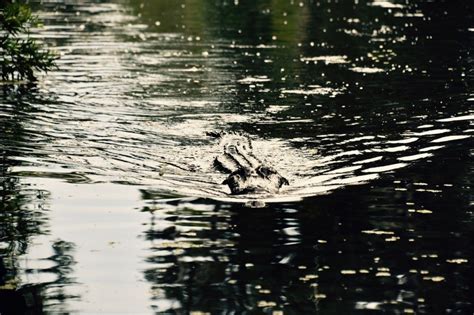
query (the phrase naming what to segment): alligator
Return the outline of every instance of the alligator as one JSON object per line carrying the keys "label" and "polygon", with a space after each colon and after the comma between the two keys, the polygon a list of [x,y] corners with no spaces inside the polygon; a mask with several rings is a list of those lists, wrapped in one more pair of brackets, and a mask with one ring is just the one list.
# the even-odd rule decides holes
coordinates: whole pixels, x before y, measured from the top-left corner
{"label": "alligator", "polygon": [[253,149],[251,139],[246,135],[234,132],[209,132],[208,135],[219,140],[223,152],[218,156],[214,158],[213,166],[216,170],[229,175],[221,184],[227,184],[230,189],[232,195],[237,195],[244,194],[277,193],[283,185],[289,185],[289,181],[279,174],[277,170],[263,162],[253,154],[252,149]]}

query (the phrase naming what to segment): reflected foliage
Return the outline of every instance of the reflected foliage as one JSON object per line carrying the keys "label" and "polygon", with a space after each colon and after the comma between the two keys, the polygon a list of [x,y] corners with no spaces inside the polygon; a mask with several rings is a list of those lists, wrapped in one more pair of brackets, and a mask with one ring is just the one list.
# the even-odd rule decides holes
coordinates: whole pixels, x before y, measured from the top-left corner
{"label": "reflected foliage", "polygon": [[[2,172],[0,180],[1,189],[0,214],[0,314],[36,314],[48,310],[67,311],[65,302],[70,299],[79,297],[66,293],[64,288],[74,283],[70,276],[74,262],[72,255],[75,245],[58,239],[52,245],[53,254],[45,259],[53,267],[42,269],[36,269],[25,268],[21,262],[35,237],[47,233],[47,221],[45,205],[49,193],[21,184],[18,178],[9,175],[7,170],[9,165],[4,152],[4,159],[0,165]],[[36,283],[25,281],[29,274],[37,274],[39,273],[53,274],[56,279],[51,281]]]}
{"label": "reflected foliage", "polygon": [[[261,309],[288,310],[311,313],[318,301],[314,295],[317,290],[315,283],[317,264],[315,252],[310,246],[303,252],[299,252],[302,248],[298,226],[293,214],[287,212],[283,209],[278,210],[260,209],[260,213],[240,207],[229,208],[205,202],[183,204],[179,203],[161,204],[155,208],[143,209],[152,213],[150,228],[145,234],[150,243],[152,255],[148,258],[151,268],[145,272],[146,279],[153,283],[153,306],[157,312],[174,310],[179,313],[197,311],[207,312],[230,311],[243,312]],[[270,211],[273,212],[272,219],[268,220]]]}

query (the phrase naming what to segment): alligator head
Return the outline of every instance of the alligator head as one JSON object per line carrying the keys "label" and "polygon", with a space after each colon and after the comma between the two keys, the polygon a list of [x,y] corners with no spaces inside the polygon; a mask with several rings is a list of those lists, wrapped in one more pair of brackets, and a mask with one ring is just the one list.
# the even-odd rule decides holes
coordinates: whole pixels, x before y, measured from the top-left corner
{"label": "alligator head", "polygon": [[280,175],[274,168],[267,166],[263,166],[261,165],[254,169],[246,167],[242,167],[231,173],[223,183],[228,185],[232,194],[261,193],[274,193],[278,192],[281,186],[289,184],[288,180]]}

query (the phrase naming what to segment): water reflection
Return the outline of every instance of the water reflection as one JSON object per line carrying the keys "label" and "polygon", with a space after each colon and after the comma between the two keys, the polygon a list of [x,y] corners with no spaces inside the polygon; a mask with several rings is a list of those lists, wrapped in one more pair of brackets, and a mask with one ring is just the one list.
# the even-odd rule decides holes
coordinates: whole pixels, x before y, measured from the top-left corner
{"label": "water reflection", "polygon": [[[21,182],[19,178],[10,176],[8,172],[9,163],[7,154],[5,152],[1,170],[0,234],[0,313],[5,314],[41,313],[45,311],[53,311],[68,312],[67,301],[78,296],[69,295],[65,290],[72,282],[70,275],[74,261],[72,254],[75,245],[58,239],[51,245],[53,254],[45,257],[38,257],[30,261],[27,257],[30,251],[31,244],[39,235],[48,234],[47,201],[49,192],[37,189]],[[39,281],[32,280],[39,277]]]}
{"label": "water reflection", "polygon": [[[188,313],[193,311],[212,312],[225,310],[240,312],[256,310],[282,310],[286,308],[306,313],[315,311],[317,305],[316,286],[317,271],[316,252],[310,244],[302,244],[300,232],[300,223],[294,210],[282,208],[255,212],[250,209],[239,206],[232,207],[200,201],[157,203],[150,199],[150,206],[142,210],[150,212],[151,220],[144,234],[149,242],[151,255],[146,259],[150,266],[145,272],[146,279],[153,283],[152,305],[157,312],[164,312],[174,310]],[[213,304],[209,301],[220,301]]]}

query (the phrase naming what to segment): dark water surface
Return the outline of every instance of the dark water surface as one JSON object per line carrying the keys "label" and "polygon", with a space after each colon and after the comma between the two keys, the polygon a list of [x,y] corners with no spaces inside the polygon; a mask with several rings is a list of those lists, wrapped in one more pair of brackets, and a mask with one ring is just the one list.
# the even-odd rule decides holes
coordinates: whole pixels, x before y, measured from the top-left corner
{"label": "dark water surface", "polygon": [[[28,310],[53,313],[300,314],[341,314],[386,312],[396,314],[473,314],[474,279],[473,150],[474,92],[472,88],[474,28],[471,1],[390,1],[194,0],[60,1],[33,2],[34,10],[45,24],[32,33],[62,55],[57,69],[42,77],[33,87],[2,85],[0,93],[0,313],[20,314]],[[205,133],[218,130],[245,132],[253,139],[256,153],[291,181],[277,196],[230,196],[222,174],[211,168],[213,157],[222,150]]]}

